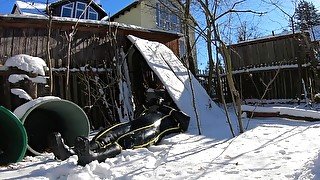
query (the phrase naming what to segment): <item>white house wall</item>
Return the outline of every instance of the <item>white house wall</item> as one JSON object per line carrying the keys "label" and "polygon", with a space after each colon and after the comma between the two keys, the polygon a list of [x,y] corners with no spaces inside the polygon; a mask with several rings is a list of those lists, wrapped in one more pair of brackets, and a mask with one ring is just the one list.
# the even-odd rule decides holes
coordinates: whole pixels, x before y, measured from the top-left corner
{"label": "white house wall", "polygon": [[130,11],[126,11],[125,14],[126,15],[121,15],[117,18],[115,20],[116,22],[128,24],[140,26],[142,26],[141,19],[141,6],[139,3],[136,8],[132,8]]}

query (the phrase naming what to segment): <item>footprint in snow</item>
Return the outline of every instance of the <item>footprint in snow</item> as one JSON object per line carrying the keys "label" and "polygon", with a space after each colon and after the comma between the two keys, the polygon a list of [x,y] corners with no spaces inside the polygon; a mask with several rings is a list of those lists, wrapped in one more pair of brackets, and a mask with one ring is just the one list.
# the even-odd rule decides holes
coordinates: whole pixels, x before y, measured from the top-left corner
{"label": "footprint in snow", "polygon": [[280,150],[279,153],[283,155],[287,153],[286,152],[285,150]]}

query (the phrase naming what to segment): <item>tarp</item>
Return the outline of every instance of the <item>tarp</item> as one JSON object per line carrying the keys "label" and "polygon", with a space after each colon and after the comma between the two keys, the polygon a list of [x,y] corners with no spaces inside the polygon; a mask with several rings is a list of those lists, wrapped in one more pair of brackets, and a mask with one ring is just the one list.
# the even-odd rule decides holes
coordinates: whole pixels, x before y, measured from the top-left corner
{"label": "tarp", "polygon": [[[163,84],[173,100],[176,104],[179,109],[184,112],[191,117],[190,122],[190,130],[196,129],[196,115],[193,106],[193,99],[188,70],[169,48],[163,44],[138,38],[129,34],[128,38],[137,48],[143,56],[150,67],[155,73],[159,78]],[[216,118],[222,120],[225,115],[223,111],[217,104],[213,102],[205,90],[189,70],[195,96],[194,97],[195,106],[197,110],[200,120],[207,123],[212,122],[208,124],[204,124],[201,126],[219,126],[221,131],[229,131],[226,122],[217,122]],[[220,136],[216,130],[213,135]],[[207,121],[208,117],[210,119]]]}

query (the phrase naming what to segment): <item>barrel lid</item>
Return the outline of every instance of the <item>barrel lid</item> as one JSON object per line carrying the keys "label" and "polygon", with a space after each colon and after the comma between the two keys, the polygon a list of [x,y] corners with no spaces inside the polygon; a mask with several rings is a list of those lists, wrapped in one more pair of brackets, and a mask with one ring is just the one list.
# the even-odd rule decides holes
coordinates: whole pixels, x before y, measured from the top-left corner
{"label": "barrel lid", "polygon": [[[5,151],[1,154],[5,157],[0,158],[0,164],[18,162],[22,160],[26,152],[27,148],[27,134],[25,129],[23,125],[19,119],[9,110],[5,108],[2,106],[0,106],[0,131],[4,132],[5,131],[12,133],[12,137],[15,137],[11,140],[16,140],[16,142],[6,142],[7,144],[14,143],[14,146],[8,146],[7,150],[6,148],[1,151]],[[3,136],[4,137],[1,137],[0,136],[1,141],[5,141],[7,139],[1,139],[2,138],[7,138]]]}

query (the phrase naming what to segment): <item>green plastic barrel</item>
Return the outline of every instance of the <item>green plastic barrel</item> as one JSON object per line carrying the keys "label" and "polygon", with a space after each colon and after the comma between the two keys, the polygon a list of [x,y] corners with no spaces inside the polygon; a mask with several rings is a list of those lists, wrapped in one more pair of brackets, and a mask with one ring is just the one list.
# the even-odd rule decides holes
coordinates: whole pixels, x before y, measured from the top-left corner
{"label": "green plastic barrel", "polygon": [[28,109],[20,119],[24,126],[26,130],[28,137],[28,144],[27,149],[31,152],[36,155],[40,155],[45,152],[50,152],[48,140],[54,132],[60,132],[65,141],[64,142],[70,147],[72,147],[77,136],[88,136],[90,131],[90,127],[88,118],[84,111],[80,107],[74,103],[70,101],[59,99],[49,99],[42,101],[38,102]]}
{"label": "green plastic barrel", "polygon": [[0,107],[0,165],[4,165],[21,161],[25,154],[27,149],[27,135],[26,131],[21,122],[12,112],[5,108],[1,106]]}

